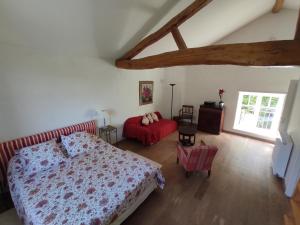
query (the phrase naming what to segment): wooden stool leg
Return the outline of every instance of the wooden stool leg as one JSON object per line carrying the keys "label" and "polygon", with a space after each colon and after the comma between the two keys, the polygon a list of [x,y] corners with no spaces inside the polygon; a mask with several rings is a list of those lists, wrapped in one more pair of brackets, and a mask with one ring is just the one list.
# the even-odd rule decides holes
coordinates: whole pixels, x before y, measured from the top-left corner
{"label": "wooden stool leg", "polygon": [[212,176],[211,175],[211,170],[208,170],[208,177]]}
{"label": "wooden stool leg", "polygon": [[190,177],[190,172],[186,171],[185,173],[187,179],[188,178]]}

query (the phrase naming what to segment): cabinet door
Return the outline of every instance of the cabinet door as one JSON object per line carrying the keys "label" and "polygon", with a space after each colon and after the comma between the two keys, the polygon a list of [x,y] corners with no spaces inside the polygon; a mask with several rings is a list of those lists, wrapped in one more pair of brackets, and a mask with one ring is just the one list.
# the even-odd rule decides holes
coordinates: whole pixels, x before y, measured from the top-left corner
{"label": "cabinet door", "polygon": [[220,132],[221,114],[222,113],[218,110],[206,109],[200,109],[199,112],[198,124],[198,128],[199,130],[215,134],[219,134]]}
{"label": "cabinet door", "polygon": [[207,127],[207,116],[205,112],[205,111],[200,109],[199,111],[198,120],[198,130],[206,131],[205,130],[206,125]]}

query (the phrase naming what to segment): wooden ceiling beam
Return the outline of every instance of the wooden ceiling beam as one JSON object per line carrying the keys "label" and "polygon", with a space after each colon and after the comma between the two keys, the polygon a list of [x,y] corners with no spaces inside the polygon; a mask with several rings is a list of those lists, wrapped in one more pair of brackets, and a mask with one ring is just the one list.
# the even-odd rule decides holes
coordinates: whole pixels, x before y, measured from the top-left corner
{"label": "wooden ceiling beam", "polygon": [[[116,65],[118,68],[131,69],[148,69],[190,65],[229,65],[252,66],[300,66],[300,11],[294,40],[273,41],[265,42],[231,44],[219,45],[197,48],[187,48],[178,28],[181,24],[191,17],[202,8],[213,0],[197,0],[172,19],[163,27],[143,40],[131,50],[118,60],[116,60]],[[146,48],[166,35],[171,32],[179,49],[178,51],[167,52],[157,55],[136,59],[131,59],[134,57]],[[283,4],[284,0],[277,0],[274,7],[275,13]]]}
{"label": "wooden ceiling beam", "polygon": [[212,1],[213,0],[195,0],[195,1],[173,18],[161,28],[147,37],[137,44],[134,48],[129,51],[123,56],[122,55],[121,59],[131,59],[137,55],[144,50],[144,49],[153,44],[171,32],[174,27],[178,27],[183,23],[194,15]]}
{"label": "wooden ceiling beam", "polygon": [[272,10],[273,13],[277,13],[282,9],[284,4],[284,0],[276,0],[276,1]]}
{"label": "wooden ceiling beam", "polygon": [[174,27],[171,31],[173,37],[179,49],[187,49],[187,46],[178,28],[176,27]]}
{"label": "wooden ceiling beam", "polygon": [[276,41],[252,43],[232,44],[211,46],[199,48],[194,48],[169,52],[153,56],[151,56],[139,59],[127,60],[119,60],[115,63],[117,67],[127,69],[149,69],[188,65],[225,65],[230,64],[230,65],[253,66],[285,66],[300,65],[300,41],[288,40],[286,41]]}

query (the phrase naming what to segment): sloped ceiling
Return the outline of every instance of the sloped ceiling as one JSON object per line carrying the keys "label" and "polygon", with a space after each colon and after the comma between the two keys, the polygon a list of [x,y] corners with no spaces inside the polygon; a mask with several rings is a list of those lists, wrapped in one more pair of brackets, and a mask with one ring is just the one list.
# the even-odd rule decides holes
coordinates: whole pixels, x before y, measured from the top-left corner
{"label": "sloped ceiling", "polygon": [[300,6],[300,1],[298,0],[285,0],[284,8],[285,6],[285,8],[299,10]]}
{"label": "sloped ceiling", "polygon": [[[180,26],[179,29],[186,43],[189,48],[205,46],[210,45],[216,42],[260,17],[271,11],[275,3],[275,0],[250,0],[252,1],[244,0],[221,0],[217,1],[214,1],[207,6],[190,19]],[[168,51],[177,50],[177,47],[171,35],[169,35],[164,38],[135,57],[138,58]],[[194,1],[192,0],[187,0],[183,1],[180,1],[149,33],[151,33],[163,25],[171,18],[177,14],[188,5]],[[285,7],[291,9],[297,9],[300,2],[299,0],[287,0],[285,3]]]}
{"label": "sloped ceiling", "polygon": [[110,59],[112,63],[121,53],[129,49],[152,29],[164,16],[168,12],[178,3],[178,0],[74,0],[48,0],[44,1],[36,0],[28,0],[24,1],[14,0],[0,0],[0,47],[6,48],[8,46],[30,49],[41,54],[46,54],[99,57]]}
{"label": "sloped ceiling", "polygon": [[[194,0],[104,0],[49,0],[45,1],[35,0],[20,1],[16,0],[0,0],[0,47],[15,46],[27,48],[43,54],[50,54],[97,57],[108,59],[112,63],[117,58],[130,49],[148,34],[158,29]],[[276,0],[215,0],[192,18],[179,28],[189,47],[196,47],[211,44],[268,12],[270,12]],[[143,53],[149,55],[177,49],[173,38],[169,36]],[[296,9],[300,3],[300,0],[286,0],[286,7]]]}

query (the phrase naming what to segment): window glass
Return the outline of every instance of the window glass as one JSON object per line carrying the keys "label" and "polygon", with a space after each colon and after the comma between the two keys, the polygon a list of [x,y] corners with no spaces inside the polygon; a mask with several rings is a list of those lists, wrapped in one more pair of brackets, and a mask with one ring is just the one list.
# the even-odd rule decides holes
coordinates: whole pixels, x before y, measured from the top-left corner
{"label": "window glass", "polygon": [[285,98],[285,94],[260,93],[258,92],[240,92],[235,121],[234,125],[234,129],[237,129],[257,134],[264,136],[271,136],[273,137],[277,135],[283,107]]}
{"label": "window glass", "polygon": [[248,105],[249,99],[249,95],[244,95],[243,98],[243,103],[244,105]]}
{"label": "window glass", "polygon": [[250,101],[250,105],[255,105],[257,100],[257,96],[251,96]]}
{"label": "window glass", "polygon": [[276,107],[278,103],[279,99],[280,98],[272,97],[271,101],[271,105],[269,106],[274,107]]}
{"label": "window glass", "polygon": [[261,105],[267,107],[269,105],[270,97],[264,96],[262,97],[262,101]]}

